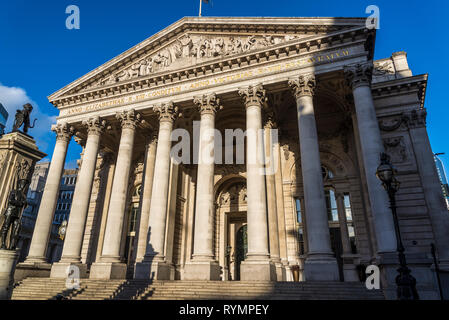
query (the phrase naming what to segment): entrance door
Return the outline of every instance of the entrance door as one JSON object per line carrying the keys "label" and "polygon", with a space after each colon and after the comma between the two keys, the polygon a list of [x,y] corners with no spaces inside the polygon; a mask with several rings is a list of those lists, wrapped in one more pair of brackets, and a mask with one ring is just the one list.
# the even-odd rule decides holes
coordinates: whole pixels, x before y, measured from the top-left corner
{"label": "entrance door", "polygon": [[237,231],[236,238],[235,259],[236,263],[236,275],[235,280],[240,280],[240,268],[241,262],[245,260],[247,256],[248,249],[247,232],[247,225],[244,225]]}

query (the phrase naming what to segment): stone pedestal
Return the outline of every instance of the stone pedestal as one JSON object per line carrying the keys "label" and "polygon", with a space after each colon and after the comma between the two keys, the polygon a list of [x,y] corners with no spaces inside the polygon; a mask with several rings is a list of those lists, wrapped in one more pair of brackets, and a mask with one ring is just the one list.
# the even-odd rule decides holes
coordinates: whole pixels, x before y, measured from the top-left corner
{"label": "stone pedestal", "polygon": [[0,250],[0,300],[8,300],[11,298],[14,281],[14,272],[19,255],[18,251],[6,250]]}
{"label": "stone pedestal", "polygon": [[86,264],[70,262],[59,262],[53,264],[51,270],[50,277],[53,278],[63,278],[63,279],[67,278],[69,269],[71,266],[75,267],[79,269],[79,277],[82,278],[87,278],[87,266]]}
{"label": "stone pedestal", "polygon": [[259,260],[247,259],[241,263],[241,281],[276,281],[277,279],[276,269],[274,265],[271,261],[267,260]]}
{"label": "stone pedestal", "polygon": [[172,280],[171,274],[171,270],[170,265],[162,261],[160,262],[147,262],[145,261],[140,263],[136,263],[135,268],[134,278],[137,279],[165,280]]}
{"label": "stone pedestal", "polygon": [[192,263],[186,263],[184,270],[184,275],[183,280],[220,280],[220,267],[218,263],[214,261],[206,261],[202,262],[200,261],[196,261]]}
{"label": "stone pedestal", "polygon": [[14,276],[15,281],[20,281],[28,277],[46,278],[50,277],[50,274],[52,266],[50,263],[36,262],[26,261],[28,262],[19,263],[16,268]]}
{"label": "stone pedestal", "polygon": [[7,204],[7,199],[10,192],[15,186],[17,178],[16,173],[20,165],[25,174],[28,174],[30,179],[34,169],[35,163],[45,157],[47,155],[40,151],[36,145],[35,140],[30,136],[20,132],[13,132],[2,136],[0,140],[0,212],[3,212]]}
{"label": "stone pedestal", "polygon": [[127,267],[125,263],[113,262],[96,262],[91,267],[89,279],[94,279],[126,279],[126,273]]}

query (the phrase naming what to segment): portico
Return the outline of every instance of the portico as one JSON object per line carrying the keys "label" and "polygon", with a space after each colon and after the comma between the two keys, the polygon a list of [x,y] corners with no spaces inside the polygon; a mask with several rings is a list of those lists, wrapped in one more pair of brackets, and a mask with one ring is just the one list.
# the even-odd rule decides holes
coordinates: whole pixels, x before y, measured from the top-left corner
{"label": "portico", "polygon": [[[42,203],[50,204],[40,209],[27,263],[43,257],[56,198],[68,141],[73,134],[86,142],[61,261],[52,266],[51,277],[63,278],[69,265],[80,267],[82,276],[99,279],[210,280],[293,281],[292,268],[299,267],[302,281],[359,281],[356,267],[376,261],[382,266],[387,256],[396,250],[393,223],[386,194],[375,175],[380,153],[398,146],[384,141],[395,130],[383,130],[379,123],[421,107],[424,77],[396,77],[395,68],[404,61],[392,58],[381,64],[373,62],[374,30],[366,30],[364,19],[277,18],[273,19],[247,18],[185,18],[52,95],[48,98],[60,111],[56,128],[58,138]],[[410,96],[407,108],[399,110],[388,98],[395,85],[401,94]],[[419,257],[423,250],[410,248],[417,257],[416,268],[424,268],[427,262]],[[179,153],[173,151],[181,139],[189,145]],[[226,141],[229,129],[235,136]],[[448,237],[438,230],[436,237]]]}

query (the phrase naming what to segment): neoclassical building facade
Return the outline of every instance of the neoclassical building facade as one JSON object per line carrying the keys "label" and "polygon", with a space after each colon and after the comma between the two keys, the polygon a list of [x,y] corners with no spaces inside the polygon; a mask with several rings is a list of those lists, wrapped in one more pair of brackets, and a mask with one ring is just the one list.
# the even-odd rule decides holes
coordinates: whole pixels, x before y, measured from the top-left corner
{"label": "neoclassical building facade", "polygon": [[[426,110],[424,106],[427,75],[413,75],[403,51],[384,59],[373,61],[376,30],[367,29],[363,18],[184,18],[101,66],[50,96],[49,101],[61,111],[55,126],[56,144],[28,256],[21,268],[47,270],[53,278],[65,277],[68,266],[78,266],[81,276],[94,279],[219,280],[292,281],[298,273],[301,281],[359,281],[364,266],[376,264],[381,267],[383,288],[392,290],[397,266],[395,230],[387,195],[376,175],[381,153],[386,152],[397,169],[401,187],[397,195],[398,211],[407,257],[421,293],[430,297],[436,291],[429,244],[436,243],[441,269],[449,264],[449,216],[443,200],[426,129]],[[61,260],[49,266],[44,259],[68,145],[72,136],[84,148]],[[188,150],[182,149],[182,162],[175,160],[178,128],[188,132],[191,139]],[[264,132],[256,135],[210,143],[212,128],[225,137],[227,132]],[[204,152],[213,154],[216,162],[196,160]],[[262,152],[265,161],[250,161]],[[275,170],[269,170],[268,163],[275,163]]]}

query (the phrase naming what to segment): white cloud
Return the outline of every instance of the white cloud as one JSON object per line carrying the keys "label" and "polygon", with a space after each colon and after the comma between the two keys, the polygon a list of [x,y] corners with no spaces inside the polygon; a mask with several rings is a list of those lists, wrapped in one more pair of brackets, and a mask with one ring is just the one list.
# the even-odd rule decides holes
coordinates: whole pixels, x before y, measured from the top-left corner
{"label": "white cloud", "polygon": [[19,87],[11,87],[5,86],[0,83],[0,102],[5,108],[8,111],[9,115],[5,131],[7,133],[11,131],[15,115],[17,109],[21,109],[24,104],[29,103],[33,105],[33,111],[31,115],[32,120],[37,119],[35,128],[29,130],[29,134],[33,136],[40,150],[49,154],[53,151],[52,148],[55,139],[54,135],[51,131],[51,125],[56,122],[56,116],[49,115],[41,111],[37,103],[32,100],[27,94],[25,90]]}

